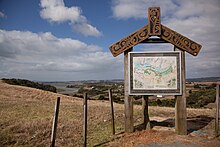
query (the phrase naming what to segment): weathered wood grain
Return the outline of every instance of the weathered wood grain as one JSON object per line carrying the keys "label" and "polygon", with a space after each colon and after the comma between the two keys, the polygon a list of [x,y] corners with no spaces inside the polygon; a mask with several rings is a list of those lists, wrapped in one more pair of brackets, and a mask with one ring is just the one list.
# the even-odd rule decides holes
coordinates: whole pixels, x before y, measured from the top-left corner
{"label": "weathered wood grain", "polygon": [[160,7],[150,7],[148,10],[148,27],[149,35],[151,36],[155,35],[153,36],[160,36],[161,34],[161,28],[160,13]]}
{"label": "weathered wood grain", "polygon": [[143,27],[135,32],[124,38],[114,44],[110,46],[110,50],[113,56],[115,57],[129,49],[134,46],[138,44],[144,40],[148,38],[149,38],[148,30],[148,26],[147,25]]}
{"label": "weathered wood grain", "polygon": [[131,47],[130,49],[125,51],[124,54],[124,97],[125,113],[125,132],[132,132],[134,131],[134,127],[133,112],[133,99],[130,95],[129,97],[129,91],[128,93],[129,87],[129,82],[128,75],[129,71],[128,70],[128,53],[133,50],[132,49]]}
{"label": "weathered wood grain", "polygon": [[[181,74],[182,82],[182,95],[175,96],[176,101],[175,106],[175,130],[177,134],[182,135],[187,135],[187,119],[186,102],[186,84],[185,86],[186,81],[186,77],[185,62],[185,53],[186,52],[182,51],[181,64],[182,64],[181,66],[182,76]],[[178,51],[180,50],[176,47],[174,47],[174,51]]]}
{"label": "weathered wood grain", "polygon": [[180,34],[167,27],[163,25],[161,25],[162,27],[162,31],[161,38],[179,48],[180,50],[185,51],[195,56],[197,56],[202,46],[199,44]]}

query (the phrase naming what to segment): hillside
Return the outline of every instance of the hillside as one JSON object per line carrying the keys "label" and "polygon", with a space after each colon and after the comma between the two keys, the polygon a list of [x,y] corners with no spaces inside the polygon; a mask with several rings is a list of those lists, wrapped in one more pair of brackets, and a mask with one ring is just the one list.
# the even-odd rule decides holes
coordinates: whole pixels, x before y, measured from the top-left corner
{"label": "hillside", "polygon": [[191,82],[219,82],[220,81],[220,77],[205,77],[201,78],[192,78],[186,79],[186,81]]}
{"label": "hillside", "polygon": [[[82,146],[82,130],[83,106],[82,99],[65,96],[63,95],[22,86],[9,85],[0,81],[0,146],[50,146],[50,141],[51,129],[54,110],[54,105],[57,97],[61,97],[61,103],[58,124],[56,146]],[[115,112],[116,134],[114,137],[111,133],[111,122],[109,102],[107,101],[89,101],[88,103],[88,146],[136,146],[139,144],[153,144],[157,143],[198,144],[204,146],[210,145],[215,146],[220,143],[219,139],[213,139],[214,123],[214,110],[210,109],[187,109],[188,113],[188,127],[189,135],[185,136],[179,136],[174,134],[174,108],[158,107],[149,107],[151,123],[153,127],[153,131],[137,131],[134,133],[123,133],[124,129],[124,105],[114,103]],[[142,121],[141,112],[141,106],[134,106],[134,119],[137,130],[141,129],[140,125]]]}

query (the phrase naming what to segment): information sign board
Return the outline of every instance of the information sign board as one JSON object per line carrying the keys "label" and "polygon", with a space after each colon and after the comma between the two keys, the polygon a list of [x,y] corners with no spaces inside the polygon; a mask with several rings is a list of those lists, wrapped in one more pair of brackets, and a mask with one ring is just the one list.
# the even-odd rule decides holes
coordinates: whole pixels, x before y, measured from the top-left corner
{"label": "information sign board", "polygon": [[132,95],[181,95],[182,93],[181,82],[181,52],[147,52],[143,53],[137,52],[130,52],[128,57],[129,59],[129,94]]}

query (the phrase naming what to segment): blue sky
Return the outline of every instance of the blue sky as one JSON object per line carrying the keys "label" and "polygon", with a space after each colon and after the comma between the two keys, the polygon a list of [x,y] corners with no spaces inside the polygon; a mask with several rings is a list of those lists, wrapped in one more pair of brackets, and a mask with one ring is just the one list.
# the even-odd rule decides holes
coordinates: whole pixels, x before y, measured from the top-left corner
{"label": "blue sky", "polygon": [[[92,0],[88,1],[84,0],[0,0],[0,78],[21,78],[42,81],[60,81],[77,80],[100,79],[114,79],[123,78],[123,54],[113,58],[108,48],[112,44],[142,27],[147,24],[147,13],[148,7],[155,6],[161,7],[161,23],[191,39],[199,43],[203,46],[198,56],[194,57],[188,54],[186,56],[186,62],[187,78],[201,77],[220,76],[220,55],[219,48],[220,44],[219,40],[220,28],[220,0],[168,0],[164,1],[158,0]],[[151,51],[172,51],[174,46],[167,44],[148,45],[138,45],[134,47],[134,51],[140,51],[144,52]]]}

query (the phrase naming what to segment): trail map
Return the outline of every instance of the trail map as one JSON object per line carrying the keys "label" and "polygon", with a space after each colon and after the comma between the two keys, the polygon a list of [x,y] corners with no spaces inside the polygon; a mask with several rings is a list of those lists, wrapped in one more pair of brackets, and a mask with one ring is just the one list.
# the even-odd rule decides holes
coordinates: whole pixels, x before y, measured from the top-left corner
{"label": "trail map", "polygon": [[159,57],[134,57],[133,60],[133,90],[144,89],[152,90],[157,89],[177,89],[177,61],[176,57],[170,56],[163,56]]}

